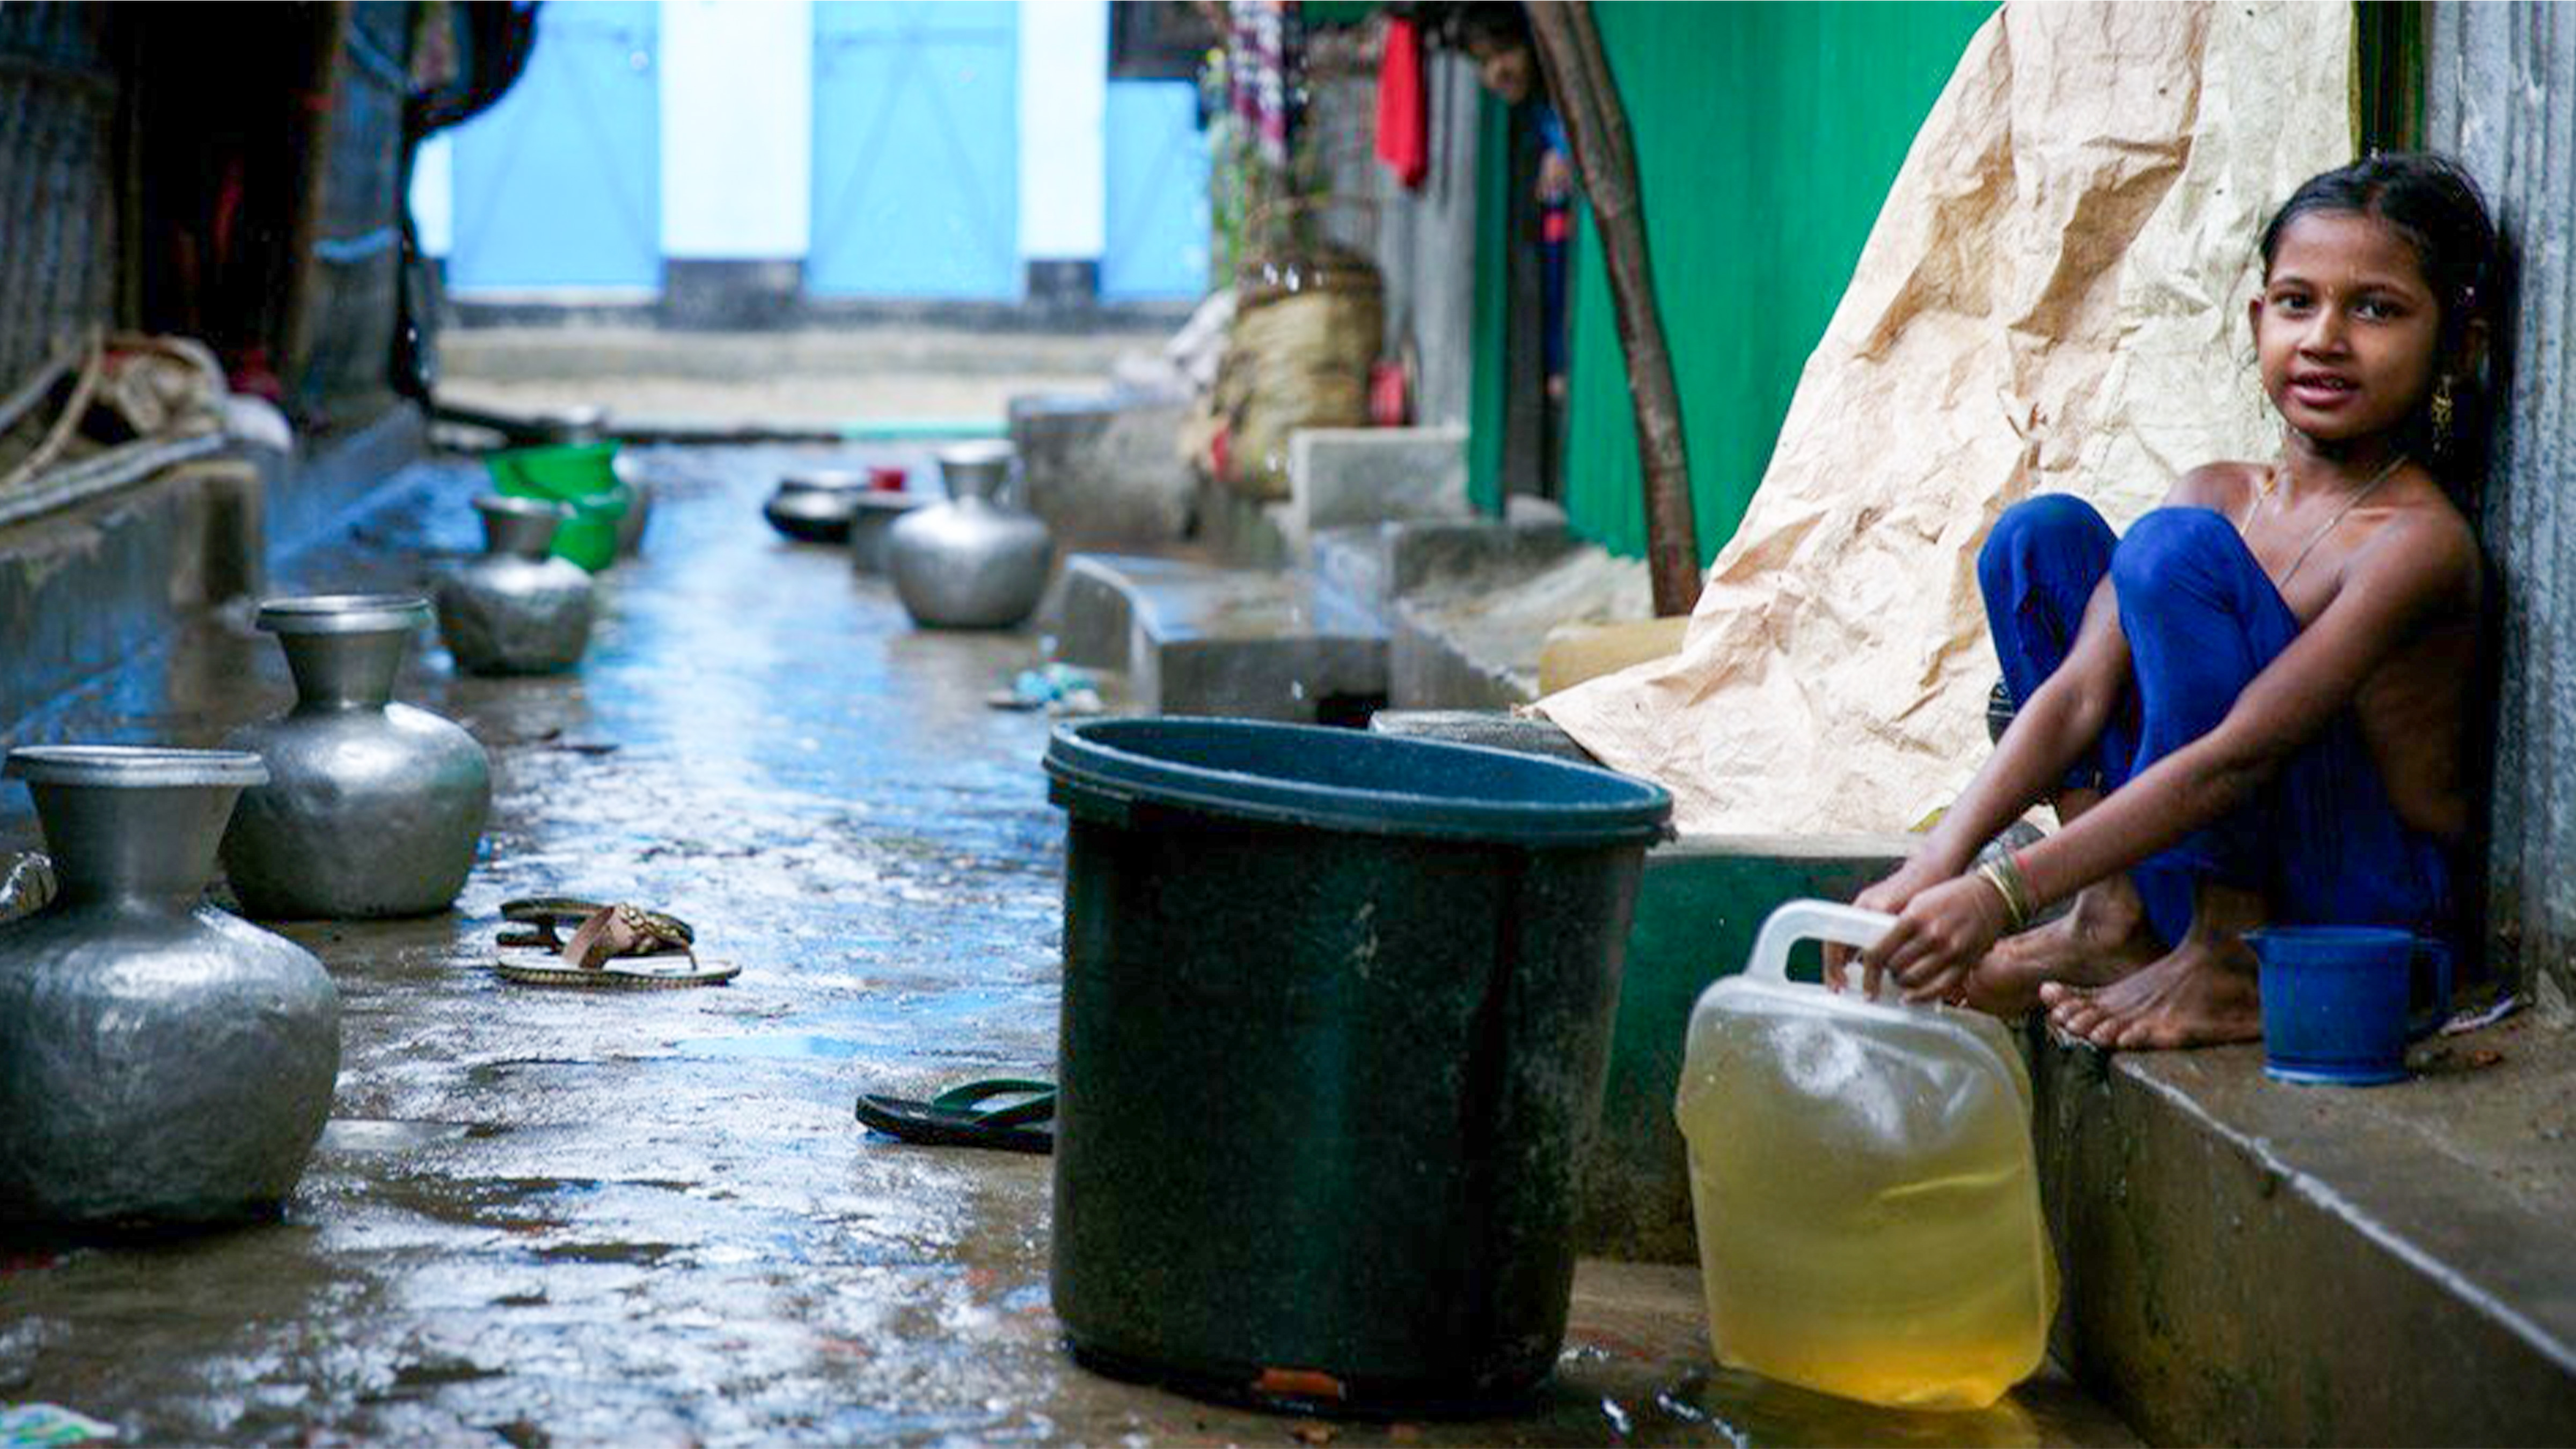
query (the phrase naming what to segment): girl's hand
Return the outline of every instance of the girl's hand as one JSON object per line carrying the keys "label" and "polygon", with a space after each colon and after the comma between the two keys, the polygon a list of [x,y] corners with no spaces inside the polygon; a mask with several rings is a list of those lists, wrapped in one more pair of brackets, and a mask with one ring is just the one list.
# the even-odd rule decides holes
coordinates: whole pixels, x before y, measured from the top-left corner
{"label": "girl's hand", "polygon": [[[1902,913],[1917,895],[1947,878],[1938,871],[1911,860],[1889,876],[1854,897],[1855,907],[1891,915]],[[1823,944],[1823,984],[1831,991],[1843,990],[1845,969],[1856,954],[1855,948],[1835,943]],[[1864,960],[1863,994],[1876,997],[1880,970]]]}
{"label": "girl's hand", "polygon": [[2003,933],[2007,915],[2001,895],[1986,880],[1970,874],[1952,879],[1917,893],[1898,915],[1897,921],[1879,943],[1861,954],[1866,979],[1872,986],[1881,973],[1893,975],[1906,1000],[1919,1001],[1956,999],[1973,969]]}

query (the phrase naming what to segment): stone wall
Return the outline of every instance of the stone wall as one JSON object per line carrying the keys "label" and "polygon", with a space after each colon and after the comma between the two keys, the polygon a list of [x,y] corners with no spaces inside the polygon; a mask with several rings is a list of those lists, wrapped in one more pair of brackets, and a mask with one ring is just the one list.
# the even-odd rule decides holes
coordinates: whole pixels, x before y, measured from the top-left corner
{"label": "stone wall", "polygon": [[2498,966],[2522,974],[2554,1016],[2576,1010],[2576,878],[2563,865],[2576,854],[2576,810],[2563,791],[2576,777],[2576,500],[2568,490],[2576,459],[2576,283],[2576,189],[2569,172],[2570,139],[2576,139],[2576,11],[2533,0],[2503,4],[2444,3],[2430,8],[2426,144],[2461,159],[2480,180],[2519,258],[2519,283],[2498,343],[2499,419],[2480,523],[2499,582],[2501,663],[2488,887],[2488,936]]}

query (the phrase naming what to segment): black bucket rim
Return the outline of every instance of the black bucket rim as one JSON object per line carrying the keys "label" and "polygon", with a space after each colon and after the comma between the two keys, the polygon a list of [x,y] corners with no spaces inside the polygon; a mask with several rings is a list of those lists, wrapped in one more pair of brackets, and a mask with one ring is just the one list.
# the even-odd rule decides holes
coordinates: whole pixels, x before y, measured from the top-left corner
{"label": "black bucket rim", "polygon": [[[1199,716],[1134,716],[1061,723],[1052,732],[1043,767],[1062,795],[1087,793],[1119,805],[1146,803],[1219,818],[1377,834],[1554,848],[1650,844],[1665,837],[1674,803],[1664,787],[1613,770],[1506,749],[1316,725]],[[1179,730],[1216,735],[1295,735],[1366,750],[1434,757],[1510,774],[1581,781],[1603,792],[1604,799],[1544,803],[1419,793],[1302,781],[1179,762],[1117,745],[1118,736]]]}

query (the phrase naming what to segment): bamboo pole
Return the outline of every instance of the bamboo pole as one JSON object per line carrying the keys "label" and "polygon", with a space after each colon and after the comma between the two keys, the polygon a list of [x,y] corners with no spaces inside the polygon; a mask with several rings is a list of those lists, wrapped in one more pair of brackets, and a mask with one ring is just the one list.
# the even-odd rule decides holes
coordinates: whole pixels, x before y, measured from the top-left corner
{"label": "bamboo pole", "polygon": [[1657,615],[1688,614],[1695,606],[1702,583],[1681,411],[1656,300],[1631,135],[1618,91],[1600,43],[1588,0],[1544,0],[1525,6],[1540,61],[1567,132],[1587,202],[1599,231],[1632,398],[1643,482],[1648,557]]}

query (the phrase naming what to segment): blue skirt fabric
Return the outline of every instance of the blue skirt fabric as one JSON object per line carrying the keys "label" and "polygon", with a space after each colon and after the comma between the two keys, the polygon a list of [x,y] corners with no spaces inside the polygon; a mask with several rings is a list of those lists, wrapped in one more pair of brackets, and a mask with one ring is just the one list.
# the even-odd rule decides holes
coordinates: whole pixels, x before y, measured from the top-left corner
{"label": "blue skirt fabric", "polygon": [[[2301,626],[2235,528],[2219,512],[2198,508],[2159,508],[2118,538],[2095,509],[2078,498],[2044,494],[2004,512],[1979,557],[1978,575],[2007,690],[2023,702],[2069,657],[2089,599],[2106,576],[2111,580],[2132,662],[2130,689],[2095,745],[2063,783],[2112,791],[2220,723],[2251,680],[2286,648]],[[2183,939],[2198,883],[2205,879],[2263,894],[2277,923],[2390,926],[2447,938],[2452,932],[2451,861],[2440,842],[2400,821],[2349,709],[2295,754],[2257,797],[2131,870],[2154,929],[2169,945]]]}

